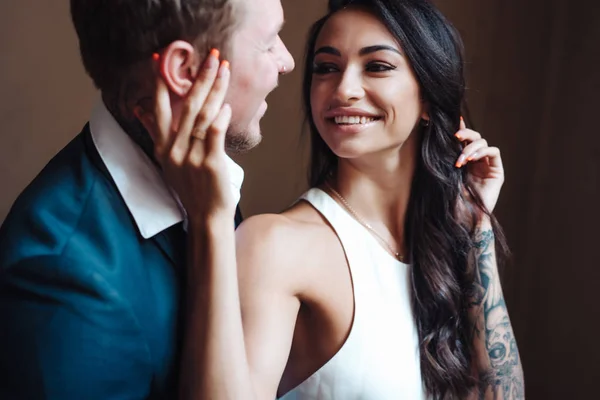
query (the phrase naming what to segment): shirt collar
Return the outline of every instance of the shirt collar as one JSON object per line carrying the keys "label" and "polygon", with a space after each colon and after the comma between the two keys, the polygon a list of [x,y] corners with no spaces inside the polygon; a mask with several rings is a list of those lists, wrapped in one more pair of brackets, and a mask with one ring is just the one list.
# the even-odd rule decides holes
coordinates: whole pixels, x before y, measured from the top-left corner
{"label": "shirt collar", "polygon": [[[118,189],[142,236],[146,239],[150,238],[170,227],[185,220],[185,212],[177,197],[170,187],[165,183],[159,170],[142,150],[124,131],[100,99],[93,110],[90,120],[90,130],[93,141],[99,153]],[[244,177],[244,170],[227,156],[227,167],[234,199],[239,202],[240,192]]]}

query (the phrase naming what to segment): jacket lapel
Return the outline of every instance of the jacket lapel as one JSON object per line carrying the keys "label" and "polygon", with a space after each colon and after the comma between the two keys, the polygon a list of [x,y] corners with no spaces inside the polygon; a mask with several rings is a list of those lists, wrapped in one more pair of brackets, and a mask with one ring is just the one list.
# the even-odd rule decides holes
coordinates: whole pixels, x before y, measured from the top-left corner
{"label": "jacket lapel", "polygon": [[238,226],[242,223],[243,219],[243,217],[239,206],[237,206],[236,209],[235,217],[234,222],[236,230]]}
{"label": "jacket lapel", "polygon": [[186,257],[186,246],[187,236],[183,229],[183,223],[179,223],[154,236],[151,240],[155,242],[161,250],[174,265],[176,267],[181,267],[184,265]]}
{"label": "jacket lapel", "polygon": [[[182,266],[185,261],[186,241],[186,235],[183,229],[183,223],[179,223],[161,232],[149,239],[153,241],[176,267]],[[86,144],[86,148],[92,162],[109,180],[118,194],[118,190],[109,172],[101,158],[93,142],[89,128],[87,123],[83,130],[84,140]]]}

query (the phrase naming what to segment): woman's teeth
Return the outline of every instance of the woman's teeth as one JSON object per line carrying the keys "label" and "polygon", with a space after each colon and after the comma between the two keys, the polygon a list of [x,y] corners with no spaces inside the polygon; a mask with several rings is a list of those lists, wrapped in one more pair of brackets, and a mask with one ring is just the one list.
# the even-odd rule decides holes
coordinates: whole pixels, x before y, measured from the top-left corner
{"label": "woman's teeth", "polygon": [[376,120],[377,118],[372,117],[348,116],[339,116],[334,118],[335,123],[338,124],[344,124],[348,125],[357,124],[365,124]]}

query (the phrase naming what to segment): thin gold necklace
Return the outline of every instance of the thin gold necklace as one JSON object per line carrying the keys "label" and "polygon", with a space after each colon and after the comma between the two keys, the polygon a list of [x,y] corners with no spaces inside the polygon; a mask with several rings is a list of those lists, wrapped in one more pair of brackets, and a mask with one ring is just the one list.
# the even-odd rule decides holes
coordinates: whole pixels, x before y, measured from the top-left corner
{"label": "thin gold necklace", "polygon": [[347,211],[351,214],[353,218],[369,231],[374,237],[380,241],[395,258],[402,262],[405,258],[391,246],[389,242],[384,239],[370,224],[360,217],[344,197],[338,192],[326,181],[325,185],[334,195],[341,203]]}

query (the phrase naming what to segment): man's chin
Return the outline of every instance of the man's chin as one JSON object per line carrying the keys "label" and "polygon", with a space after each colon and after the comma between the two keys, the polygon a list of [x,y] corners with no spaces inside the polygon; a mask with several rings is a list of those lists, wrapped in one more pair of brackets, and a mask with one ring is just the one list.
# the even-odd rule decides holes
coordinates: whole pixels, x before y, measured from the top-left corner
{"label": "man's chin", "polygon": [[259,127],[258,129],[249,129],[241,131],[235,130],[234,132],[232,129],[227,133],[225,146],[229,154],[243,154],[248,152],[260,144],[262,137]]}

